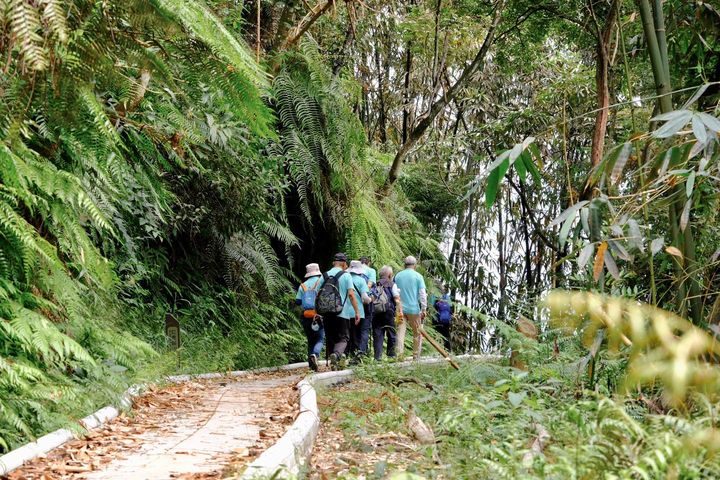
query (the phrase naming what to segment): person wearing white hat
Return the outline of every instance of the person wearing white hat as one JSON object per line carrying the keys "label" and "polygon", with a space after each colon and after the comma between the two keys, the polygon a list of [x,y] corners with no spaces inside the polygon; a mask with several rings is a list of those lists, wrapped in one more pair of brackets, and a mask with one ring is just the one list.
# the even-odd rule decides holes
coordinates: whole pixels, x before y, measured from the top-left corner
{"label": "person wearing white hat", "polygon": [[364,308],[360,309],[360,318],[350,324],[350,342],[348,348],[348,354],[353,355],[366,355],[368,351],[371,326],[371,320],[366,314],[366,308],[372,301],[369,295],[368,279],[365,273],[365,266],[358,260],[352,260],[350,266],[347,270],[351,275],[356,293],[361,300]]}
{"label": "person wearing white hat", "polygon": [[422,339],[421,332],[422,324],[427,312],[427,294],[424,279],[416,270],[417,264],[416,257],[409,256],[404,259],[405,269],[396,274],[394,281],[400,290],[400,295],[403,311],[403,322],[397,326],[397,349],[399,360],[404,356],[404,341],[408,322],[413,332],[413,357],[417,360],[420,356],[422,345]]}
{"label": "person wearing white hat", "polygon": [[318,361],[324,343],[325,333],[321,317],[318,316],[315,309],[315,302],[319,288],[322,275],[318,263],[306,264],[306,270],[305,281],[301,283],[298,289],[295,302],[299,306],[301,306],[303,311],[300,319],[307,339],[308,347],[308,360],[309,366],[313,371],[318,371]]}

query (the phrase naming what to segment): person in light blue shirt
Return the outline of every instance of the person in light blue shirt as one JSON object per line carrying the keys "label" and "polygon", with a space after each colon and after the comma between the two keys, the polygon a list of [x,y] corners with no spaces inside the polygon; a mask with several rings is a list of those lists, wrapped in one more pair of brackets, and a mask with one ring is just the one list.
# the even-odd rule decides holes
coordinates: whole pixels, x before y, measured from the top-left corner
{"label": "person in light blue shirt", "polygon": [[376,270],[372,266],[372,262],[371,258],[367,256],[360,257],[360,262],[364,265],[365,274],[368,278],[369,287],[372,288],[376,284],[377,280],[377,274]]}
{"label": "person in light blue shirt", "polygon": [[[353,281],[349,273],[343,273],[338,279],[338,289],[343,305],[342,311],[338,314],[323,314],[323,324],[325,328],[327,343],[327,349],[330,353],[331,369],[336,370],[344,366],[346,351],[350,336],[350,323],[353,317],[356,323],[360,323],[362,309],[359,307]],[[343,253],[337,253],[334,257],[333,268],[326,272],[319,281],[318,292],[326,280],[344,271],[348,265],[347,256]]]}
{"label": "person in light blue shirt", "polygon": [[[304,309],[300,318],[308,344],[308,360],[309,366],[313,371],[318,371],[318,362],[324,341],[325,333],[323,325],[314,308],[314,297],[318,291],[319,283],[322,277],[318,263],[311,263],[306,266],[306,279],[298,288],[296,296],[295,303]],[[303,297],[310,301],[308,305],[303,305]]]}
{"label": "person in light blue shirt", "polygon": [[402,321],[397,328],[397,346],[399,359],[404,356],[404,340],[408,322],[413,332],[413,357],[417,360],[420,356],[422,345],[422,337],[421,333],[422,323],[427,314],[427,295],[425,283],[423,277],[416,271],[417,261],[414,256],[409,256],[404,259],[405,269],[395,275],[395,283],[399,288],[403,311]]}
{"label": "person in light blue shirt", "polygon": [[369,295],[369,282],[365,274],[365,269],[363,265],[360,261],[352,260],[348,271],[352,278],[357,296],[362,300],[363,306],[361,310],[360,320],[350,324],[350,341],[348,354],[358,356],[368,354],[370,330],[372,323],[372,316],[368,314],[372,301]]}

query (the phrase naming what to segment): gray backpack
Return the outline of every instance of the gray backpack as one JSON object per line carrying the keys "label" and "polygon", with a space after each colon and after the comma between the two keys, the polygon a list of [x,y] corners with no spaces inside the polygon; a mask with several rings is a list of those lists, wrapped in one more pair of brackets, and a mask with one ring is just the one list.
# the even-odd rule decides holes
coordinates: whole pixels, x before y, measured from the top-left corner
{"label": "gray backpack", "polygon": [[388,285],[376,284],[375,288],[374,286],[375,291],[373,304],[374,308],[374,312],[379,313],[384,313],[390,310],[392,307],[391,303],[393,302],[392,298],[388,294],[388,288],[392,288],[393,283],[392,282]]}

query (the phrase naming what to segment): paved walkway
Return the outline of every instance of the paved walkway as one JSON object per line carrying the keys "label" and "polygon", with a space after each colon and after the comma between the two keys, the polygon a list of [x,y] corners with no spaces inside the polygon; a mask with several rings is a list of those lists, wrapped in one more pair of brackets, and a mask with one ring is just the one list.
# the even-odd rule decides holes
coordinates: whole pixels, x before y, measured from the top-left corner
{"label": "paved walkway", "polygon": [[114,480],[171,479],[221,471],[238,452],[255,445],[260,437],[261,423],[267,420],[268,414],[258,407],[271,389],[296,382],[301,376],[294,375],[277,378],[270,378],[229,383],[201,397],[193,410],[173,412],[169,417],[165,427],[158,431],[146,431],[133,440],[140,442],[142,446],[122,459],[115,459],[104,465],[101,470],[86,473],[83,477],[92,480]]}

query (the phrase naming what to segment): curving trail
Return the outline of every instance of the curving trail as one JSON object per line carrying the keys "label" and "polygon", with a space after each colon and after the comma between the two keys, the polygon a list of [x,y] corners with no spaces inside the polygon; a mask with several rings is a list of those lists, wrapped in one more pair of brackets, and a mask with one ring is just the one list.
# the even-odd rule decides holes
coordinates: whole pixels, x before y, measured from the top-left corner
{"label": "curving trail", "polygon": [[10,480],[23,479],[152,480],[187,478],[220,478],[236,471],[280,436],[294,419],[297,411],[297,394],[293,387],[303,376],[299,373],[290,374],[282,373],[252,375],[242,379],[232,378],[207,381],[191,381],[150,392],[136,399],[131,417],[121,416],[100,429],[89,433],[87,438],[75,441],[9,474]]}

